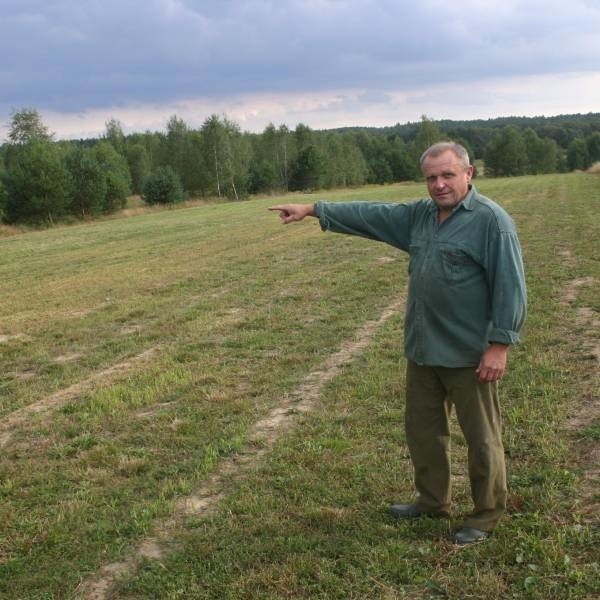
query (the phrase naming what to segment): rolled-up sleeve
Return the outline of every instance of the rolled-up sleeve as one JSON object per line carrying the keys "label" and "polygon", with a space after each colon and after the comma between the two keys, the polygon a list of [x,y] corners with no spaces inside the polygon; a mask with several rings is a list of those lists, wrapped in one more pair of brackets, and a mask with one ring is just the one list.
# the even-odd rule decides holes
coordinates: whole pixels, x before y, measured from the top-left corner
{"label": "rolled-up sleeve", "polygon": [[487,272],[491,306],[491,327],[488,337],[488,341],[510,345],[520,342],[519,333],[525,320],[527,307],[527,295],[523,264],[520,244],[516,232],[512,231],[499,231],[493,238],[488,246],[488,259]]}

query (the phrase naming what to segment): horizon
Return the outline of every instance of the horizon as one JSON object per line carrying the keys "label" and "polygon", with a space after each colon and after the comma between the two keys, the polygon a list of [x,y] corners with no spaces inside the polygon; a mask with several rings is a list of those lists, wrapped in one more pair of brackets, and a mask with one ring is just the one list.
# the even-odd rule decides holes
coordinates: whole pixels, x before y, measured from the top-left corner
{"label": "horizon", "polygon": [[[565,113],[546,115],[541,114],[531,115],[503,115],[491,117],[465,118],[445,118],[435,119],[423,114],[419,119],[380,125],[341,125],[333,127],[312,127],[310,123],[298,122],[293,127],[285,123],[277,123],[271,120],[259,131],[251,131],[243,128],[240,123],[226,115],[221,115],[236,123],[240,128],[241,133],[255,135],[263,134],[265,127],[271,123],[276,127],[287,126],[292,133],[299,124],[308,126],[311,130],[319,132],[336,131],[360,129],[371,129],[376,130],[401,128],[413,125],[418,125],[423,117],[436,123],[488,123],[505,120],[556,120],[583,117],[589,117],[600,116],[600,111]],[[106,124],[111,119],[116,119],[122,127],[125,136],[148,133],[161,133],[166,130],[166,126],[170,117],[175,116],[181,119],[180,115],[172,114],[165,117],[163,129],[127,130],[123,123],[114,117],[109,117],[104,124],[104,129],[95,135],[86,137],[69,136],[61,137],[49,124],[42,113],[34,107],[23,107],[12,112],[12,114],[21,110],[35,110],[40,114],[43,123],[47,128],[52,137],[53,141],[77,141],[100,140],[106,135]],[[186,120],[182,119],[191,130],[199,130],[204,120],[193,127]],[[6,135],[0,140],[0,146],[9,143]],[[209,118],[212,114],[218,114],[214,113],[207,114],[205,118]],[[8,124],[5,129],[8,133]]]}

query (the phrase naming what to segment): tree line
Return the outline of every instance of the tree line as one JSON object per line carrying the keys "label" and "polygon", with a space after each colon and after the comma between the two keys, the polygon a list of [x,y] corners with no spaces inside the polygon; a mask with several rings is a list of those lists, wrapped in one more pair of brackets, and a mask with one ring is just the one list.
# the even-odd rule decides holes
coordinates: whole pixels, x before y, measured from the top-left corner
{"label": "tree line", "polygon": [[120,123],[114,118],[107,122],[104,134],[100,139],[55,141],[35,109],[23,109],[13,113],[6,142],[0,149],[0,215],[6,223],[50,223],[66,217],[87,218],[116,211],[124,207],[129,195],[138,193],[147,204],[177,202],[189,197],[215,197],[238,200],[260,193],[280,193],[416,180],[420,178],[419,156],[431,143],[450,138],[463,144],[472,158],[482,161],[486,176],[511,176],[583,169],[600,160],[600,114],[532,119],[510,118],[481,122],[434,121],[423,116],[419,122],[387,128],[352,128],[318,131],[300,123],[295,129],[269,124],[261,134],[242,132],[239,125],[225,117],[210,115],[199,129],[193,129],[175,115],[169,119],[165,131],[125,134]]}

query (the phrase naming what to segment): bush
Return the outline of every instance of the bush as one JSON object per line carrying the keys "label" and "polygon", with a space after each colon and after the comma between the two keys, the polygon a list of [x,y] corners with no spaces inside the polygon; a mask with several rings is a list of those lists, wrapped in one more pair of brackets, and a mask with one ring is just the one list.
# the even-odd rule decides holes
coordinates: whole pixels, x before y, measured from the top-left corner
{"label": "bush", "polygon": [[4,177],[4,183],[6,190],[5,220],[9,223],[25,222],[34,223],[53,222],[57,218],[66,214],[71,200],[72,188],[72,180],[64,162],[60,147],[51,141],[35,141],[12,147],[11,160]]}
{"label": "bush", "polygon": [[126,204],[127,198],[131,191],[131,178],[128,165],[126,159],[115,150],[112,144],[107,141],[102,141],[94,146],[93,151],[96,161],[105,175],[106,193],[102,207],[102,212],[109,213],[124,208]]}
{"label": "bush", "polygon": [[107,176],[102,165],[98,162],[94,149],[80,148],[75,148],[67,158],[67,164],[73,183],[73,194],[70,208],[72,213],[82,217],[89,215],[97,215],[101,213],[106,202],[107,192]]}
{"label": "bush", "polygon": [[147,204],[163,204],[179,202],[183,200],[185,196],[180,178],[170,166],[164,166],[158,168],[149,175],[145,180],[143,185],[142,198]]}

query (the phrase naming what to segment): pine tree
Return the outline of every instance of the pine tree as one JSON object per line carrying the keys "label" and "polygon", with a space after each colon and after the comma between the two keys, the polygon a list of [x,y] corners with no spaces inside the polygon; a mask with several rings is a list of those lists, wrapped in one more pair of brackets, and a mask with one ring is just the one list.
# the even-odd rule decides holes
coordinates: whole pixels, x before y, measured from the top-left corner
{"label": "pine tree", "polygon": [[96,160],[99,164],[105,176],[106,184],[106,193],[102,207],[103,212],[109,213],[124,207],[127,201],[127,197],[131,192],[131,179],[126,159],[115,150],[111,143],[107,141],[102,141],[92,148]]}
{"label": "pine tree", "polygon": [[73,188],[70,209],[72,213],[82,217],[100,214],[103,209],[107,193],[107,182],[105,173],[93,150],[86,148],[75,148],[67,158],[67,166],[72,179]]}
{"label": "pine tree", "polygon": [[487,147],[485,154],[485,165],[486,173],[495,176],[512,176],[521,175],[526,172],[527,164],[527,154],[524,140],[522,135],[518,129],[514,126],[508,126],[505,127],[497,133]]}
{"label": "pine tree", "polygon": [[40,223],[45,222],[53,224],[56,219],[66,214],[71,199],[72,183],[59,147],[47,140],[34,140],[21,145],[13,154],[5,175],[6,194],[5,218],[9,223],[24,222]]}
{"label": "pine tree", "polygon": [[136,194],[140,194],[142,190],[142,186],[145,179],[151,171],[151,164],[147,149],[142,143],[135,143],[127,146],[127,161],[132,183],[132,191]]}
{"label": "pine tree", "polygon": [[586,170],[590,165],[590,158],[587,146],[583,138],[576,138],[571,141],[567,149],[567,162],[569,170]]}
{"label": "pine tree", "polygon": [[120,121],[112,117],[105,125],[106,129],[104,135],[104,139],[109,142],[120,155],[125,156],[126,152],[125,148],[126,148],[125,136]]}
{"label": "pine tree", "polygon": [[52,141],[53,136],[44,125],[38,112],[33,109],[23,109],[13,114],[8,135],[9,142],[5,150],[6,171],[3,178],[5,188],[4,217],[7,222],[48,222],[52,224],[57,218],[65,214],[70,201],[72,190],[72,181],[66,168],[62,148]]}
{"label": "pine tree", "polygon": [[425,115],[422,115],[421,120],[418,126],[413,144],[414,157],[418,161],[427,148],[428,148],[435,143],[446,139],[436,123]]}

